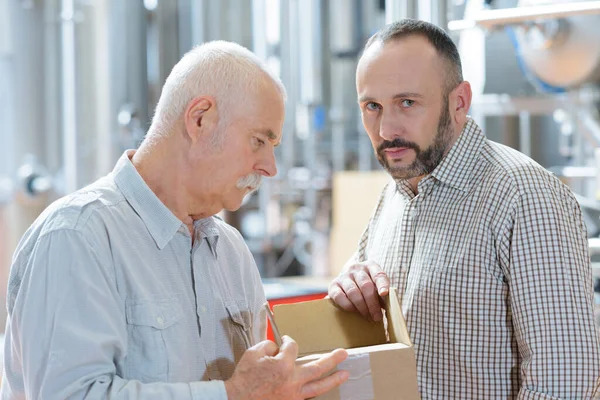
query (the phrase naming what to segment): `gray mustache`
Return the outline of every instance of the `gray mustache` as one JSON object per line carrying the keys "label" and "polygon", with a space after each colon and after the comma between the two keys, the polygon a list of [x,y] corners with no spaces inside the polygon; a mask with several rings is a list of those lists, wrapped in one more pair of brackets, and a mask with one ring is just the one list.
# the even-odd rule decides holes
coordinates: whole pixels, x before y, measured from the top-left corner
{"label": "gray mustache", "polygon": [[262,177],[260,174],[254,173],[242,178],[238,181],[236,185],[238,189],[243,189],[249,186],[252,190],[256,190],[261,185]]}

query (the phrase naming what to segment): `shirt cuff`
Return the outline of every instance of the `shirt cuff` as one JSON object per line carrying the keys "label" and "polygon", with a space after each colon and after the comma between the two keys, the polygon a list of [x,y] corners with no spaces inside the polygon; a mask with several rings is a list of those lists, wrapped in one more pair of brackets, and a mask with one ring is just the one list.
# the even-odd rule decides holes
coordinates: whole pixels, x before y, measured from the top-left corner
{"label": "shirt cuff", "polygon": [[205,381],[203,382],[191,382],[190,385],[193,400],[228,400],[226,391],[224,381]]}

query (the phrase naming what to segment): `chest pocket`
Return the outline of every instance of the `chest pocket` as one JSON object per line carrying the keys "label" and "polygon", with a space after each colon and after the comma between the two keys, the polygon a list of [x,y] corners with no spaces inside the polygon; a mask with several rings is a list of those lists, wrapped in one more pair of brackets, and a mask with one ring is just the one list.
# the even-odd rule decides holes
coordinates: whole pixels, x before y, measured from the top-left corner
{"label": "chest pocket", "polygon": [[252,316],[248,308],[245,304],[239,304],[235,302],[229,302],[225,304],[228,315],[227,326],[227,330],[229,335],[234,361],[236,365],[243,354],[248,348],[254,345],[252,338]]}
{"label": "chest pocket", "polygon": [[168,345],[173,340],[177,340],[176,331],[177,325],[181,318],[181,306],[179,300],[172,297],[132,299],[126,301],[126,314],[128,337],[128,350],[126,360],[126,379],[137,379],[144,383],[158,381],[168,381],[169,365],[169,353]]}

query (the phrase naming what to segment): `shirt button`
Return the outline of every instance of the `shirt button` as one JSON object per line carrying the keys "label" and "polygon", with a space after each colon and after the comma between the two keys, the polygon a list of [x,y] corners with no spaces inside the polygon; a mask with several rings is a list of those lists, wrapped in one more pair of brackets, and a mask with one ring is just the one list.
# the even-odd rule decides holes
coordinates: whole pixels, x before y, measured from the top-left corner
{"label": "shirt button", "polygon": [[203,305],[200,309],[202,313],[206,313],[207,312],[207,308],[204,306]]}
{"label": "shirt button", "polygon": [[162,317],[158,317],[157,320],[157,322],[160,328],[161,326],[162,328],[164,321]]}

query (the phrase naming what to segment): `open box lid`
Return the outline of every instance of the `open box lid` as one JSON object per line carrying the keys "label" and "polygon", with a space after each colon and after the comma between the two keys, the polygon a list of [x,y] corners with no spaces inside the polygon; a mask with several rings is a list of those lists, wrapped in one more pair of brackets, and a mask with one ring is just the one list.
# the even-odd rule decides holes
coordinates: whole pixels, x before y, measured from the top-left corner
{"label": "open box lid", "polygon": [[[337,307],[331,299],[323,299],[298,303],[278,305],[274,307],[274,315],[276,324],[281,334],[290,336],[299,344],[299,356],[310,354],[326,352],[339,348],[347,349],[382,344],[388,342],[384,322],[371,322],[364,318],[359,313],[345,311]],[[386,299],[386,311],[387,325],[390,342],[395,343],[402,343],[412,347],[400,306],[395,290],[391,290]]]}

